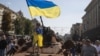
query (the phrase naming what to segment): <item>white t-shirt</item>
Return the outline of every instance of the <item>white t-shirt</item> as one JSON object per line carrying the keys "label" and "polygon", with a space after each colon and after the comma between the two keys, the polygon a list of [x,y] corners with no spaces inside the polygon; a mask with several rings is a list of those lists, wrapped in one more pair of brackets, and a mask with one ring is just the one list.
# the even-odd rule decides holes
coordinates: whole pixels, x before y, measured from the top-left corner
{"label": "white t-shirt", "polygon": [[96,48],[98,55],[99,56],[100,56],[100,44],[99,46],[95,45],[93,46]]}

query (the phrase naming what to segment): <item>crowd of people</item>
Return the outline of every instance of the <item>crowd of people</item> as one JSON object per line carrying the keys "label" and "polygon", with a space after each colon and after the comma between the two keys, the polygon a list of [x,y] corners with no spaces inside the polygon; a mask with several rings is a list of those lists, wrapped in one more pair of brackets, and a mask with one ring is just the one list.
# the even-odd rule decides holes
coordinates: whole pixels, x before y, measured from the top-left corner
{"label": "crowd of people", "polygon": [[62,49],[56,54],[60,54],[63,53],[64,56],[100,56],[100,41],[98,40],[97,40],[94,42],[93,42],[89,39],[84,39],[81,41],[75,41],[77,42],[70,40],[68,40],[62,45]]}
{"label": "crowd of people", "polygon": [[[100,56],[100,41],[98,40],[97,40],[94,42],[93,42],[89,39],[83,39],[82,41],[78,41],[68,40],[67,41],[63,43],[62,40],[58,40],[56,35],[55,35],[54,31],[50,30],[50,28],[46,28],[48,29],[44,31],[40,24],[37,24],[37,26],[35,30],[35,34],[38,34],[35,36],[34,34],[34,40],[30,38],[26,38],[24,37],[18,38],[15,36],[7,37],[9,36],[7,36],[3,33],[1,34],[0,32],[0,56],[12,56],[17,53],[20,52],[27,50],[28,48],[35,44],[36,41],[37,43],[38,48],[39,46],[38,50],[39,48],[39,52],[43,51],[41,50],[43,46],[44,47],[46,45],[47,45],[46,47],[50,46],[53,47],[55,45],[59,45],[57,46],[61,49],[56,53],[59,54],[63,54],[65,56],[77,56],[75,55],[80,56]],[[35,39],[36,38],[38,39]]]}
{"label": "crowd of people", "polygon": [[[73,41],[73,40],[68,40],[65,43],[61,43],[60,47],[61,46],[61,50],[58,51],[58,53],[56,54],[63,53],[64,56],[68,56],[68,55],[71,56],[71,55],[74,56],[77,55],[77,56],[100,56],[100,41],[99,40],[97,40],[94,42],[91,41],[90,39],[83,39],[82,41]],[[53,34],[51,34],[51,35],[50,34],[48,35],[48,33],[46,31],[45,36],[47,34],[48,36],[46,36],[46,38],[49,37],[48,41],[47,42],[50,42],[52,47],[55,44],[61,41],[57,41],[57,37],[53,31],[51,31]],[[37,33],[43,35],[43,32],[41,32],[42,29],[41,30],[37,31]],[[46,41],[47,39],[44,38],[44,36],[43,36],[43,39],[42,39],[41,44],[43,44],[42,42],[43,40]],[[35,29],[39,29],[40,25],[38,26],[38,28]],[[40,31],[41,33],[39,33]],[[49,36],[50,35],[50,37]],[[49,31],[50,32],[50,31]],[[46,42],[45,42],[46,43]],[[62,45],[62,46],[61,45]]]}
{"label": "crowd of people", "polygon": [[25,37],[19,38],[18,38],[14,36],[10,36],[10,37],[5,35],[4,33],[0,34],[0,56],[12,56],[17,53],[24,51],[27,49],[29,49],[27,48],[32,46],[31,41],[32,43],[32,39],[28,38],[23,38]]}

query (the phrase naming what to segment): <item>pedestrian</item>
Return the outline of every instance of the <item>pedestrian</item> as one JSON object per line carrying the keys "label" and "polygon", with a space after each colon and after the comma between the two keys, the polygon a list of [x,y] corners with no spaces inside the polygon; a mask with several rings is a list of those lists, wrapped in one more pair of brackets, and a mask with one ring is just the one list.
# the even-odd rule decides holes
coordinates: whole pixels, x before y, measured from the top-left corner
{"label": "pedestrian", "polygon": [[11,41],[10,45],[9,43],[10,49],[9,51],[8,49],[7,56],[10,55],[8,56],[13,56],[17,50],[19,48],[16,48],[15,41],[11,40]]}
{"label": "pedestrian", "polygon": [[98,40],[96,40],[95,43],[94,47],[96,48],[98,56],[100,56],[100,41]]}
{"label": "pedestrian", "polygon": [[71,52],[70,51],[72,47],[73,49],[74,45],[74,44],[72,40],[68,40],[62,45],[62,49],[57,52],[57,54],[62,53],[63,51],[63,55],[66,56],[71,56]]}
{"label": "pedestrian", "polygon": [[91,45],[91,41],[88,39],[86,39],[85,46],[82,47],[81,56],[98,56],[97,53],[96,48],[95,47]]}
{"label": "pedestrian", "polygon": [[76,54],[76,44],[74,42],[74,46],[70,49],[70,51],[72,55],[73,56],[77,55]]}
{"label": "pedestrian", "polygon": [[82,45],[80,41],[79,40],[76,44],[76,50],[77,56],[80,56],[82,47]]}
{"label": "pedestrian", "polygon": [[5,50],[7,46],[6,36],[3,34],[1,34],[0,37],[0,56],[4,56],[5,54]]}

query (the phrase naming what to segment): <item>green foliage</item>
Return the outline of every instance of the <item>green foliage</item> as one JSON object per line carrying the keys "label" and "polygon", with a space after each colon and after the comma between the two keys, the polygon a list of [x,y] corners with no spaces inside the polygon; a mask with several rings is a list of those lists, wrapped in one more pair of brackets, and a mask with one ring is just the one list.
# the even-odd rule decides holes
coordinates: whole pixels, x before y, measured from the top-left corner
{"label": "green foliage", "polygon": [[22,18],[17,18],[14,23],[15,25],[15,34],[19,34],[24,35],[24,30],[25,22],[25,18],[21,17]]}
{"label": "green foliage", "polygon": [[[24,17],[20,16],[18,16],[16,20],[14,22],[15,30],[15,34],[18,35],[32,35],[34,27],[34,24],[38,22],[36,19],[32,20],[30,20]],[[3,18],[2,21],[2,28],[1,26],[2,29],[5,33],[9,31],[10,31],[12,26],[11,27],[12,22],[11,17],[11,13],[9,12],[4,12]]]}
{"label": "green foliage", "polygon": [[2,21],[2,25],[1,29],[5,32],[9,31],[11,28],[11,17],[9,12],[4,12],[3,18]]}
{"label": "green foliage", "polygon": [[25,28],[24,33],[25,35],[29,35],[32,34],[33,26],[32,25],[32,21],[31,21],[28,19],[26,19],[25,22]]}
{"label": "green foliage", "polygon": [[34,23],[32,23],[33,21],[23,17],[19,17],[21,18],[17,18],[14,23],[15,25],[15,34],[28,35],[32,35],[34,27]]}

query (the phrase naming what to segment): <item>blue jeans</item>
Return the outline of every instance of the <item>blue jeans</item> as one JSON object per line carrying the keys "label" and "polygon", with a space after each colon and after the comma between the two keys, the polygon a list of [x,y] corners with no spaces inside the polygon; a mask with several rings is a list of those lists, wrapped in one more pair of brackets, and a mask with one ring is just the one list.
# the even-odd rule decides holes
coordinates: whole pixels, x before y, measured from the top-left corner
{"label": "blue jeans", "polygon": [[4,56],[5,54],[5,49],[0,49],[0,56]]}

